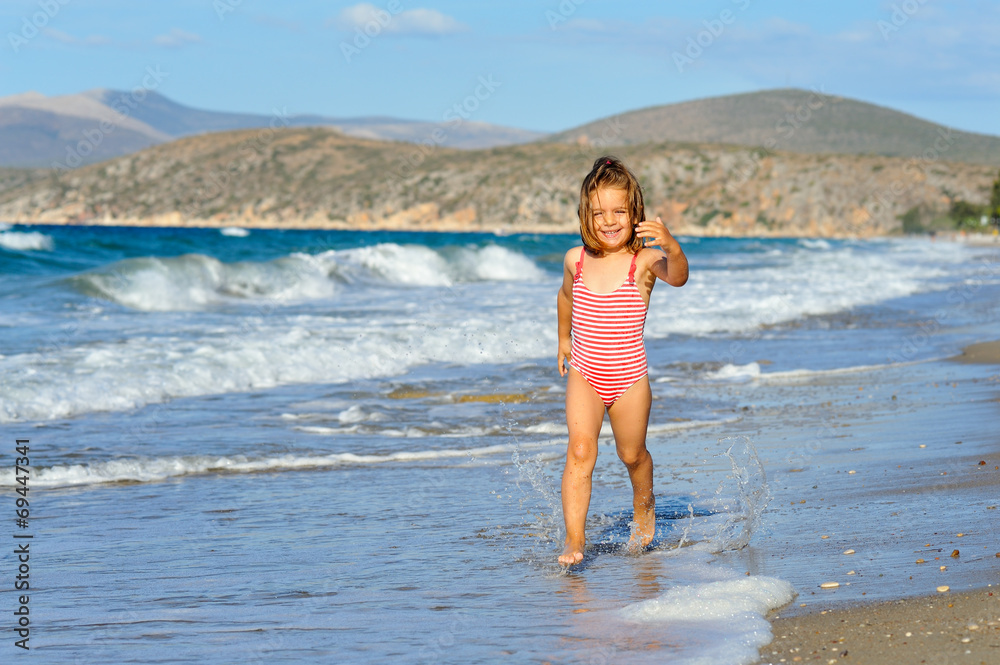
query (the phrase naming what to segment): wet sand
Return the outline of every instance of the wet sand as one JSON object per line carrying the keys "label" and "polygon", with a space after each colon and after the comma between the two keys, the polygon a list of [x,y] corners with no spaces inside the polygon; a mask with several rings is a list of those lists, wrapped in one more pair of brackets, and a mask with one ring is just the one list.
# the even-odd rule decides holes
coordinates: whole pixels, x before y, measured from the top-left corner
{"label": "wet sand", "polygon": [[[974,549],[968,537],[959,540],[955,533],[925,550],[914,550],[914,557],[926,556],[927,562],[911,564],[911,585],[900,587],[899,595],[907,598],[876,602],[840,601],[832,592],[816,589],[811,593],[803,590],[793,603],[771,614],[774,640],[761,650],[761,663],[880,663],[991,664],[1000,662],[1000,551],[980,550],[978,538]],[[978,455],[953,457],[952,473],[939,478],[932,490],[953,495],[996,490],[1000,451]],[[963,363],[1000,364],[1000,341],[970,345],[952,360]],[[824,593],[832,593],[826,605],[821,598]],[[949,577],[964,568],[963,578]],[[912,486],[907,492],[921,492],[926,490]],[[1000,550],[990,537],[986,542]],[[932,581],[940,570],[939,582]],[[948,556],[954,546],[956,555]],[[911,595],[917,588],[920,595]]]}
{"label": "wet sand", "polygon": [[962,354],[952,359],[958,362],[969,363],[994,364],[1000,364],[1000,341],[995,341],[975,344],[964,348]]}
{"label": "wet sand", "polygon": [[773,623],[774,641],[761,652],[762,663],[820,662],[879,663],[990,664],[1000,662],[1000,586],[995,585],[982,590],[959,593],[947,592],[926,596],[839,609],[826,610],[805,616],[776,619]]}

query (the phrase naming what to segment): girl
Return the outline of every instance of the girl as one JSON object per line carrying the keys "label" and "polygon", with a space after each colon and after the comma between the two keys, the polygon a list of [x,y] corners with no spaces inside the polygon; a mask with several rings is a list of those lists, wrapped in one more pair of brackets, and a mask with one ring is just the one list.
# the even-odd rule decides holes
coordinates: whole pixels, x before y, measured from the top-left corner
{"label": "girl", "polygon": [[585,545],[585,527],[591,492],[591,478],[597,457],[597,443],[606,410],[609,415],[618,455],[628,469],[633,491],[634,525],[627,549],[638,552],[652,541],[655,528],[652,458],[644,446],[651,402],[642,332],[650,295],[657,278],[679,288],[688,280],[688,263],[684,253],[658,216],[655,221],[645,220],[642,193],[637,179],[620,160],[609,156],[599,158],[583,182],[580,194],[579,217],[583,246],[567,251],[564,261],[564,281],[558,296],[558,368],[561,376],[569,375],[566,393],[566,416],[569,432],[568,453],[562,481],[562,501],[566,531],[565,547],[558,561],[566,567],[583,561]]}

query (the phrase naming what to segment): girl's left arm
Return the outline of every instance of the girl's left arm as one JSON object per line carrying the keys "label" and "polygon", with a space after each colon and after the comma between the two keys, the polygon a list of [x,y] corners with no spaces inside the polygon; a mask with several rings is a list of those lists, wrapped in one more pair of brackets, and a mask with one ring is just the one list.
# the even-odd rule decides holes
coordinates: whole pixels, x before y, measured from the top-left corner
{"label": "girl's left arm", "polygon": [[689,275],[689,268],[688,261],[680,245],[665,226],[659,216],[654,220],[647,220],[637,225],[637,233],[639,237],[652,239],[651,245],[658,245],[663,251],[663,255],[652,263],[649,269],[655,276],[673,286],[680,287],[687,282]]}

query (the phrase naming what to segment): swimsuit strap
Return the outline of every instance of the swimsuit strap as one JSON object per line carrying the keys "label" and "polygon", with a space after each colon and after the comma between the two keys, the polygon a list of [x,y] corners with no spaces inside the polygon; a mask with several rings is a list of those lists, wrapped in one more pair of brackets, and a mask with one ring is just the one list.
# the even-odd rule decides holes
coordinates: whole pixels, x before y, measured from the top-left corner
{"label": "swimsuit strap", "polygon": [[576,264],[576,268],[575,279],[580,279],[582,274],[582,264],[585,254],[585,250],[586,250],[585,246],[581,248],[580,260]]}
{"label": "swimsuit strap", "polygon": [[634,254],[632,259],[627,281],[633,283],[635,282],[634,276],[636,265],[637,254]]}

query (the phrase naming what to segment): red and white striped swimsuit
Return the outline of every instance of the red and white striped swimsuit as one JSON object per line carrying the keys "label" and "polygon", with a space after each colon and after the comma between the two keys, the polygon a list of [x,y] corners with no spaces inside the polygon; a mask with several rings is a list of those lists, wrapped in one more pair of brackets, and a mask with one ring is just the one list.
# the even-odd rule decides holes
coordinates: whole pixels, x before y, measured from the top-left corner
{"label": "red and white striped swimsuit", "polygon": [[582,248],[573,283],[572,319],[571,326],[572,343],[570,364],[589,382],[608,408],[631,386],[648,373],[643,338],[643,332],[647,309],[635,281],[636,255],[633,256],[627,279],[616,291],[604,294],[591,291],[583,282],[582,269],[586,249]]}

